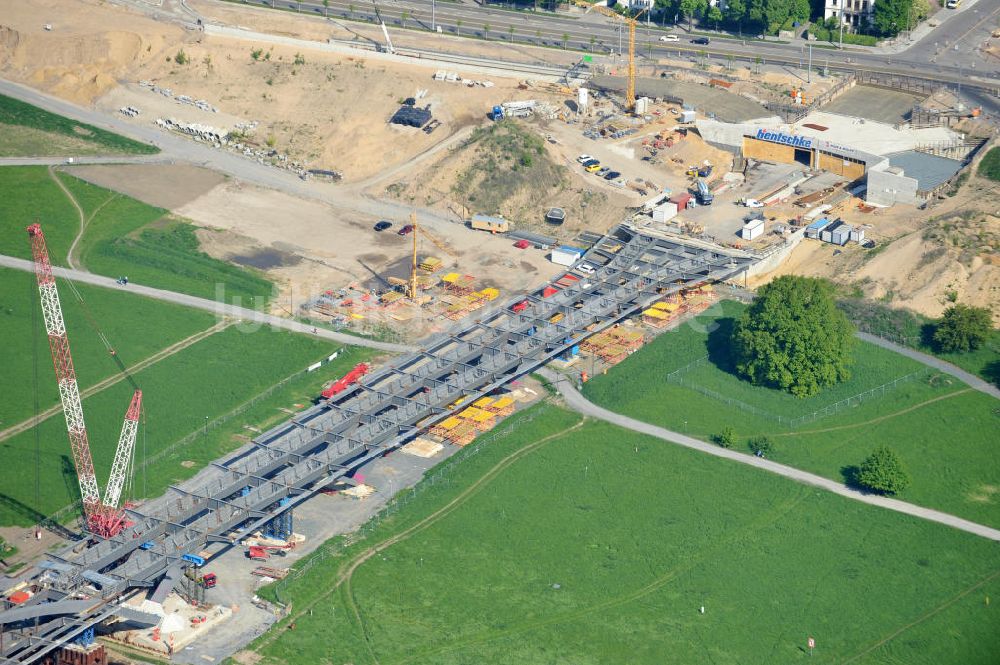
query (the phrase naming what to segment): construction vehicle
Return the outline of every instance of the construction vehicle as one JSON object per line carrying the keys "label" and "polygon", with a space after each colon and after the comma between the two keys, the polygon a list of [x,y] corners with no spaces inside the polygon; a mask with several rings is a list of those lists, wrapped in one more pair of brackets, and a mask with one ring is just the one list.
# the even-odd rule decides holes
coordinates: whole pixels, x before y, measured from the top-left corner
{"label": "construction vehicle", "polygon": [[690,177],[698,177],[705,178],[710,176],[713,171],[713,167],[710,163],[702,166],[691,166],[686,171],[686,175]]}
{"label": "construction vehicle", "polygon": [[373,5],[376,18],[384,35],[386,42],[386,52],[394,55],[395,51],[388,33],[386,25],[379,11],[376,0],[372,0]]}
{"label": "construction vehicle", "polygon": [[127,524],[124,509],[120,505],[122,490],[130,481],[134,468],[133,457],[143,392],[138,389],[116,352],[101,333],[102,340],[135,390],[126,413],[104,495],[102,500],[94,469],[79,391],[60,301],[44,235],[39,223],[34,223],[26,229],[30,239],[44,323],[48,338],[82,500],[86,529],[99,536],[109,538],[118,534]]}
{"label": "construction vehicle", "polygon": [[707,183],[704,180],[700,179],[696,183],[697,191],[696,193],[699,205],[711,205],[714,197]]}
{"label": "construction vehicle", "polygon": [[330,398],[338,394],[357,382],[370,371],[370,366],[366,363],[358,363],[352,370],[323,390],[321,394],[323,398]]}
{"label": "construction vehicle", "polygon": [[263,548],[259,546],[250,546],[246,551],[246,556],[253,561],[267,561],[269,558],[267,551]]}
{"label": "construction vehicle", "polygon": [[[608,6],[601,4],[592,4],[584,0],[572,0],[573,4],[586,9],[588,11],[595,10],[604,15],[620,21],[628,27],[628,68],[626,86],[626,111],[634,115],[636,107],[635,78],[635,31],[638,19],[647,9],[642,9],[630,18],[618,13]],[[607,0],[609,4],[615,4],[613,0]]]}
{"label": "construction vehicle", "polygon": [[530,117],[533,113],[537,102],[534,100],[505,102],[499,105],[493,106],[491,116],[494,121],[499,121],[509,117]]}

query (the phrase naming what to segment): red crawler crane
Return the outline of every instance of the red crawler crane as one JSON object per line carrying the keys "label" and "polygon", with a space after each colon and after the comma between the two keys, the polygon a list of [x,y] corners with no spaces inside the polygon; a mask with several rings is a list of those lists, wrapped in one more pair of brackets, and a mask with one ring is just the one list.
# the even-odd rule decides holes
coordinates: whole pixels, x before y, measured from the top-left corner
{"label": "red crawler crane", "polygon": [[129,475],[137,430],[142,397],[140,389],[135,391],[127,411],[103,501],[100,497],[98,484],[94,470],[81,401],[60,302],[44,236],[39,224],[35,223],[27,228],[31,242],[42,311],[52,357],[82,499],[86,526],[92,533],[107,538],[115,535],[125,526],[125,513],[118,505],[125,482]]}

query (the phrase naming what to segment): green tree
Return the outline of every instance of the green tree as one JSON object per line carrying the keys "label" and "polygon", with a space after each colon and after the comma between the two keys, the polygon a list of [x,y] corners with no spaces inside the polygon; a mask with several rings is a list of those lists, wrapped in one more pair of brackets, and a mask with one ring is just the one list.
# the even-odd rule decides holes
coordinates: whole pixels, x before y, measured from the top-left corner
{"label": "green tree", "polygon": [[322,5],[323,3],[324,9],[324,15],[327,19],[328,17],[329,5],[329,0],[323,0]]}
{"label": "green tree", "polygon": [[488,22],[483,25],[485,39],[489,41],[489,33],[491,26]]}
{"label": "green tree", "polygon": [[566,49],[567,48],[570,37],[568,33],[563,33],[562,36],[562,44],[564,49]]}
{"label": "green tree", "polygon": [[889,494],[897,494],[910,485],[910,478],[902,462],[894,451],[887,447],[883,446],[877,449],[863,462],[858,471],[857,481],[860,485],[880,493]]}
{"label": "green tree", "polygon": [[729,0],[726,5],[725,16],[726,20],[737,25],[741,29],[746,13],[746,3],[742,0]]}
{"label": "green tree", "polygon": [[756,456],[763,457],[772,451],[773,447],[772,443],[768,437],[763,435],[752,438],[748,441],[748,446],[750,449]]}
{"label": "green tree", "polygon": [[680,16],[688,18],[689,30],[693,30],[693,17],[700,12],[707,3],[706,0],[680,0],[678,8]]}
{"label": "green tree", "polygon": [[884,36],[894,36],[906,28],[912,0],[878,0],[874,6],[872,25],[877,32]]}
{"label": "green tree", "polygon": [[721,432],[713,436],[714,442],[725,448],[731,448],[736,441],[736,431],[730,426],[728,426],[723,428]]}
{"label": "green tree", "polygon": [[404,29],[406,27],[406,23],[410,16],[410,12],[405,10],[401,12],[401,24]]}
{"label": "green tree", "polygon": [[713,23],[716,29],[718,29],[720,23],[723,19],[723,14],[721,10],[717,5],[709,7],[706,14],[706,18]]}
{"label": "green tree", "polygon": [[933,334],[933,340],[940,350],[947,352],[968,352],[979,348],[988,338],[992,331],[991,313],[989,309],[970,306],[963,304],[955,304],[946,309]]}
{"label": "green tree", "polygon": [[180,65],[184,65],[189,62],[189,58],[183,49],[180,49],[174,57],[175,62]]}
{"label": "green tree", "polygon": [[930,6],[927,0],[912,0],[909,14],[909,18],[907,28],[912,29],[916,27],[918,23],[928,17],[930,13]]}
{"label": "green tree", "polygon": [[457,19],[456,22],[456,35],[460,36],[460,30],[462,26],[463,22],[461,19]]}
{"label": "green tree", "polygon": [[832,286],[825,280],[789,275],[778,278],[761,289],[758,297],[745,312],[734,328],[732,346],[738,372],[755,384],[779,388],[800,397],[815,395],[823,388],[848,378],[855,343],[853,327],[843,313],[835,306]]}
{"label": "green tree", "polygon": [[511,25],[508,30],[509,34],[509,40],[511,44],[513,41],[515,30],[513,25]]}

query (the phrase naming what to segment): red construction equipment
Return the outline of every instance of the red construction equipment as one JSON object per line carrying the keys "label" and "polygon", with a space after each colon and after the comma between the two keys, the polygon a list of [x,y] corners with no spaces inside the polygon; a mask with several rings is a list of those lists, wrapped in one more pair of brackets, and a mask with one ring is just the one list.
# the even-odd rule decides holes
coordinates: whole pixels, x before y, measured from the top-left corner
{"label": "red construction equipment", "polygon": [[248,558],[255,561],[266,561],[270,558],[267,552],[264,548],[257,546],[250,546],[246,552]]}
{"label": "red construction equipment", "polygon": [[217,584],[217,578],[216,574],[212,573],[208,573],[201,577],[199,581],[202,587],[206,589],[214,588]]}
{"label": "red construction equipment", "polygon": [[516,303],[511,307],[512,312],[517,313],[522,312],[528,308],[529,304],[528,300],[523,300]]}
{"label": "red construction equipment", "polygon": [[359,363],[349,372],[344,376],[333,383],[321,393],[322,397],[329,398],[341,392],[351,385],[357,382],[363,376],[370,371],[370,366],[366,363]]}
{"label": "red construction equipment", "polygon": [[126,414],[103,501],[101,500],[91,454],[81,401],[61,306],[44,236],[40,224],[36,223],[27,228],[31,243],[44,323],[47,333],[80,489],[86,526],[92,533],[107,538],[114,537],[125,525],[125,515],[119,504],[122,490],[132,469],[132,460],[143,393],[136,389]]}

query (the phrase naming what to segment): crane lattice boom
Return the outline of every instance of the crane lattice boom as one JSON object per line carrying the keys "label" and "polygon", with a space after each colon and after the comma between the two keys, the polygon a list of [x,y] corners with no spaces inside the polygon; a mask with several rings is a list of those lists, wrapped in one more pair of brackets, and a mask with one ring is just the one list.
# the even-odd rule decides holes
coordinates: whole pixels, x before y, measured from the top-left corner
{"label": "crane lattice boom", "polygon": [[81,494],[86,525],[91,532],[108,538],[118,533],[124,524],[124,514],[118,505],[131,463],[141,406],[141,391],[136,389],[126,415],[104,501],[101,500],[86,428],[81,400],[60,301],[44,235],[39,223],[35,223],[27,228],[31,243],[44,323],[48,338]]}
{"label": "crane lattice boom", "polygon": [[137,432],[142,398],[142,391],[136,389],[125,416],[103,502],[104,506],[112,511],[117,512],[122,490],[125,484],[131,464]]}
{"label": "crane lattice boom", "polygon": [[628,68],[626,86],[626,104],[628,113],[634,113],[636,104],[635,89],[636,70],[635,63],[635,30],[638,23],[638,19],[647,9],[642,9],[630,18],[618,13],[606,5],[589,3],[584,0],[573,0],[575,5],[586,8],[587,12],[593,9],[602,14],[620,21],[628,26],[629,33],[628,38]]}
{"label": "crane lattice boom", "polygon": [[31,240],[36,276],[40,294],[41,306],[72,451],[86,517],[89,525],[100,512],[101,505],[97,480],[94,471],[79,391],[57,289],[44,237],[40,225],[36,223],[27,228]]}

